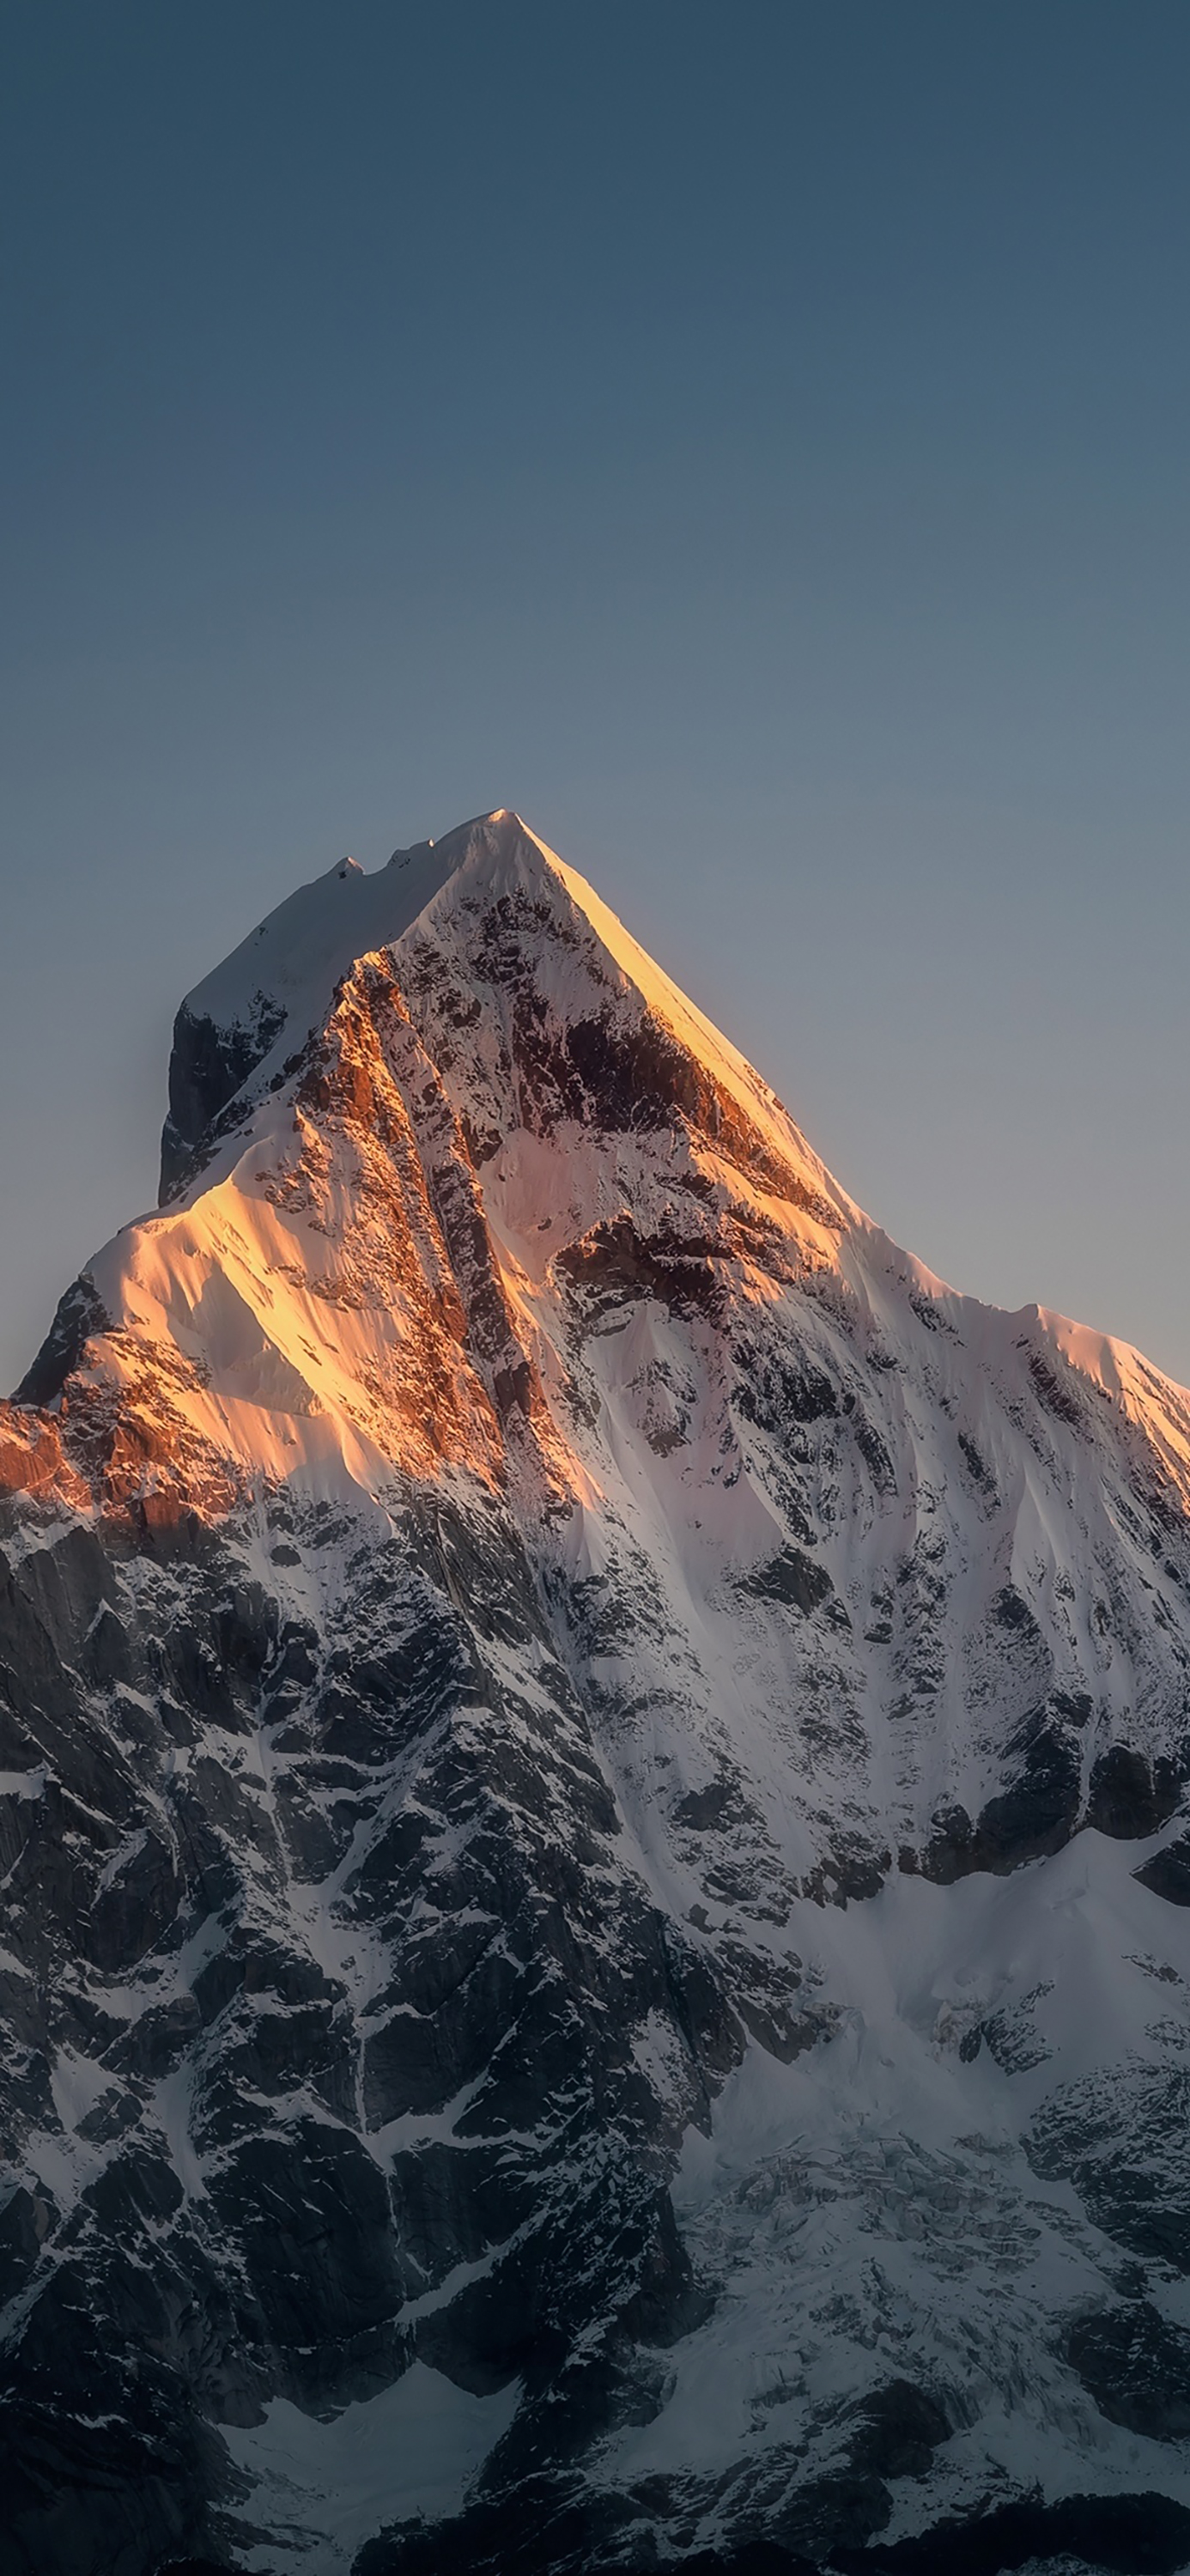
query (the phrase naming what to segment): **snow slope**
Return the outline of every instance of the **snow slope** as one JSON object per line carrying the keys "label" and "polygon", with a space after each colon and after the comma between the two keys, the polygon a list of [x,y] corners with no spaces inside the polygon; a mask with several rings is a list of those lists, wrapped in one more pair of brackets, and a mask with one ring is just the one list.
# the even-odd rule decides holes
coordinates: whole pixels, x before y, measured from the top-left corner
{"label": "snow slope", "polygon": [[349,862],[288,900],[181,1006],[159,1208],[96,1255],[1,1424],[8,1679],[0,1752],[10,2029],[7,2378],[20,2490],[13,2567],[149,2569],[167,2546],[342,2575],[663,2563],[766,2539],[814,2565],[965,2546],[948,2527],[979,2523],[990,2565],[1190,2563],[1190,2198],[1182,2158],[1190,2030],[1189,1397],[1126,1347],[1034,1307],[1011,1316],[950,1291],[853,1206],[760,1077],[651,962],[576,873],[504,810],[362,876]]}

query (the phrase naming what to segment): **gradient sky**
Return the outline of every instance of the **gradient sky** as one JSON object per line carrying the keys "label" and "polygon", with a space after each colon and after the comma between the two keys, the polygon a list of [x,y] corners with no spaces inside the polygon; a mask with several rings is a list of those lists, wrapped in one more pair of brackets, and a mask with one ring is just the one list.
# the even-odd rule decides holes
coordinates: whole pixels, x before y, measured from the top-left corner
{"label": "gradient sky", "polygon": [[0,870],[0,1384],[20,1374],[85,1255],[154,1197],[170,1023],[178,998],[287,891],[349,850],[364,864],[501,802],[519,807],[764,1070],[852,1193],[955,1284],[1012,1306],[1034,1298],[1123,1335],[1190,1380],[1187,1015],[1190,570],[1190,9],[1184,0],[543,0],[144,0],[12,0],[0,9],[4,812]]}

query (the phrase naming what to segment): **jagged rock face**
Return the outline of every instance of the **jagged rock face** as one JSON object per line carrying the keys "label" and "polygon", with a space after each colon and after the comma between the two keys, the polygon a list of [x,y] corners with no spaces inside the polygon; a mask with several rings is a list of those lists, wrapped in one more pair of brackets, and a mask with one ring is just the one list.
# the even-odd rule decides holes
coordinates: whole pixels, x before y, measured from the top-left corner
{"label": "jagged rock face", "polygon": [[1189,2010],[1190,1400],[1125,1348],[1034,1309],[1009,1317],[954,1295],[867,1224],[757,1077],[515,817],[498,814],[365,879],[347,864],[291,901],[183,1006],[176,1030],[164,1208],[97,1255],[0,1425],[3,2138],[12,2189],[0,2215],[8,2573],[142,2576],[171,2558],[329,2575],[729,2563],[766,2546],[787,2566],[985,2564],[1180,2565],[1189,2555],[1190,2208],[1184,2158]]}
{"label": "jagged rock face", "polygon": [[184,1002],[175,1019],[169,1077],[169,1110],[162,1136],[161,1199],[168,1200],[185,1176],[195,1150],[275,1042],[285,1022],[285,1010],[272,998],[259,992],[248,1024],[225,1029],[206,1015],[198,1015]]}

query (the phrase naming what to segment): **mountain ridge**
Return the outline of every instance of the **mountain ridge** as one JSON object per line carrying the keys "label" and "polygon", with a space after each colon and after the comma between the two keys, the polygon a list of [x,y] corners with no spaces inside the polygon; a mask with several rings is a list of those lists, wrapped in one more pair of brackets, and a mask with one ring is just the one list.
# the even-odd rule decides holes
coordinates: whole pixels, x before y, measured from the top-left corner
{"label": "mountain ridge", "polygon": [[[1190,2536],[1179,2391],[1190,2351],[1190,2205],[1176,2155],[1190,2044],[1190,1398],[1124,1345],[1034,1307],[1010,1315],[949,1290],[855,1208],[763,1081],[521,819],[502,809],[365,877],[344,861],[273,913],[178,1012],[160,1205],[95,1256],[0,1424],[5,1647],[0,1685],[0,1829],[5,1839],[9,2303],[0,2322],[18,2504],[13,2569],[148,2571],[170,2547],[330,2576],[509,2558],[531,2495],[542,2570],[665,2563],[769,2542],[815,2565],[977,2521],[1095,2493]],[[114,2470],[89,2433],[98,2390],[120,2434]]]}

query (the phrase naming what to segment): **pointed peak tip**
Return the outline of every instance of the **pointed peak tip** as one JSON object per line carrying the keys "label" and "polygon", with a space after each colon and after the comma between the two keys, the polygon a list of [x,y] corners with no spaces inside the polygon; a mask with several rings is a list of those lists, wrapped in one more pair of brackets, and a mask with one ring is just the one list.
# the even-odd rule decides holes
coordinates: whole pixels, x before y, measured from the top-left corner
{"label": "pointed peak tip", "polygon": [[437,863],[448,871],[471,855],[478,835],[501,845],[523,838],[534,839],[520,815],[510,808],[498,807],[469,818],[438,837],[432,837],[406,848],[401,846],[394,850],[388,863],[390,867],[405,867],[433,852]]}
{"label": "pointed peak tip", "polygon": [[490,830],[505,836],[524,835],[528,829],[523,818],[514,808],[500,806],[476,817],[459,828],[461,832],[470,833],[480,830]]}

